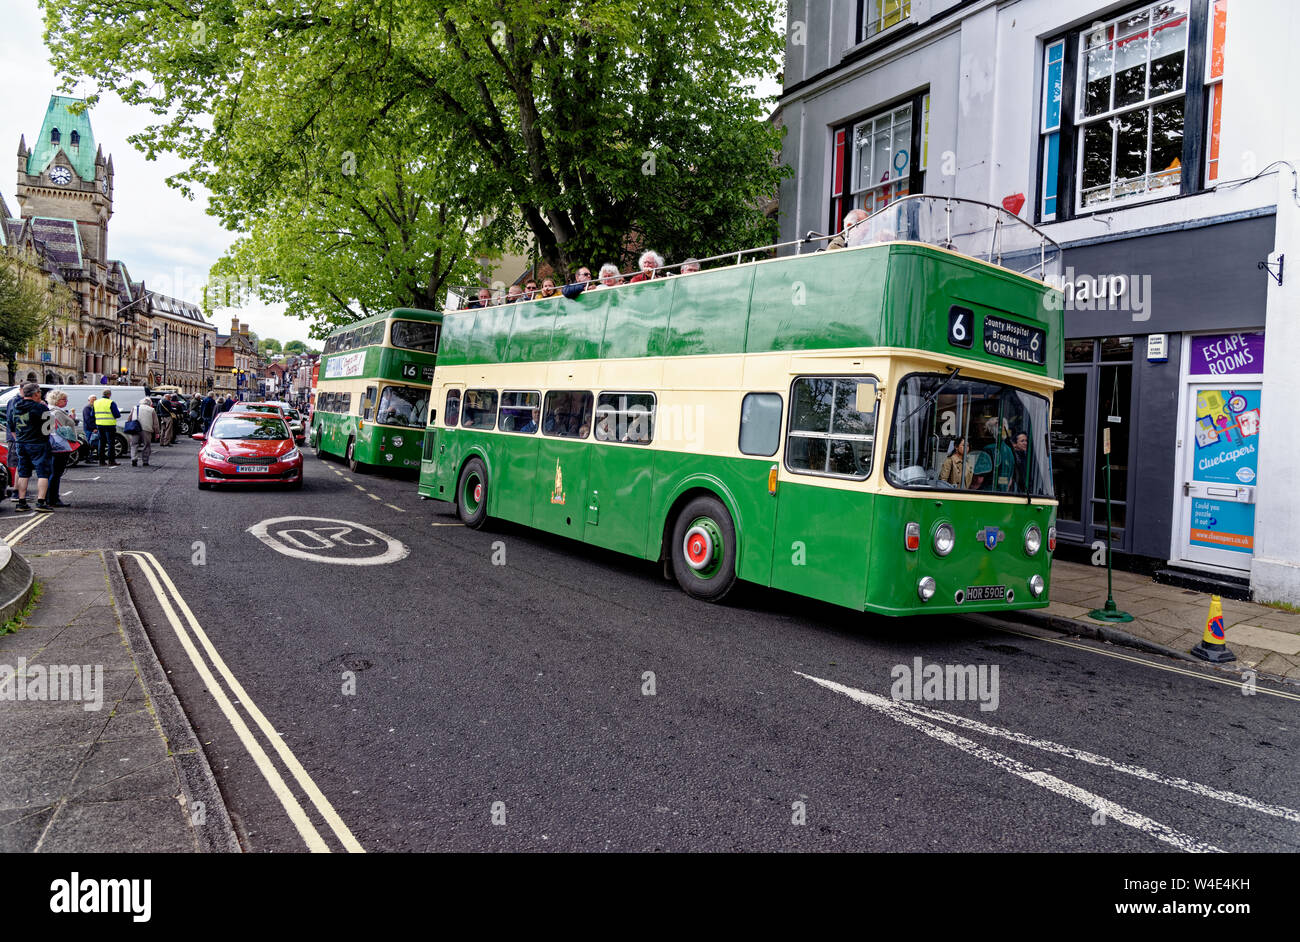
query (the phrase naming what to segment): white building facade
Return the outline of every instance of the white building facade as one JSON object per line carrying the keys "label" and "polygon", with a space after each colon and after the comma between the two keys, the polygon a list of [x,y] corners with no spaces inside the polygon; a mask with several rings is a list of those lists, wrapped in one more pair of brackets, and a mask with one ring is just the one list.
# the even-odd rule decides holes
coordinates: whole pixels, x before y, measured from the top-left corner
{"label": "white building facade", "polygon": [[1300,445],[1286,432],[1300,416],[1300,125],[1293,106],[1300,77],[1290,58],[1300,46],[1300,5],[1289,0],[1167,0],[1103,4],[1084,0],[791,0],[782,109],[787,130],[782,159],[795,170],[781,190],[782,240],[837,230],[849,208],[876,209],[910,192],[950,195],[999,205],[1040,227],[1066,249],[1066,386],[1055,398],[1052,417],[1053,470],[1061,541],[1087,549],[1106,539],[1103,433],[1110,430],[1115,554],[1172,580],[1190,577],[1239,597],[1300,602],[1300,498],[1287,473],[1300,457]]}

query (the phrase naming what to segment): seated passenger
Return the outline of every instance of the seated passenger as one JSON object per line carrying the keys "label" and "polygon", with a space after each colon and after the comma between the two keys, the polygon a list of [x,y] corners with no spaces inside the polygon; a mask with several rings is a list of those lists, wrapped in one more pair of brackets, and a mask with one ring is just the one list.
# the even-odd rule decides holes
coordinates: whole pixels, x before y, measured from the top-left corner
{"label": "seated passenger", "polygon": [[576,273],[574,283],[566,285],[561,288],[562,295],[568,299],[573,299],[589,288],[599,287],[591,283],[591,272],[587,266],[580,266]]}
{"label": "seated passenger", "polygon": [[535,407],[531,411],[531,417],[518,431],[524,433],[535,433],[538,429],[538,423],[540,412],[539,408]]}
{"label": "seated passenger", "polygon": [[685,274],[699,272],[701,268],[700,262],[696,259],[692,257],[683,262],[680,268],[680,273]]}
{"label": "seated passenger", "polygon": [[523,292],[519,285],[513,283],[508,290],[505,303],[514,303],[523,299]]}
{"label": "seated passenger", "polygon": [[599,279],[597,283],[591,285],[588,290],[593,290],[598,288],[615,287],[622,284],[623,280],[617,266],[611,263],[606,263],[599,269]]}
{"label": "seated passenger", "polygon": [[827,243],[826,250],[842,249],[850,245],[849,239],[855,229],[859,227],[861,223],[868,219],[870,214],[865,209],[853,209],[844,218],[844,229]]}
{"label": "seated passenger", "polygon": [[548,298],[557,296],[558,294],[553,278],[548,276],[542,280],[541,288],[537,296],[539,298]]}
{"label": "seated passenger", "polygon": [[467,307],[471,309],[489,307],[492,302],[492,293],[490,289],[483,287],[478,290],[476,300],[471,301]]}
{"label": "seated passenger", "polygon": [[940,471],[939,480],[951,484],[958,489],[971,489],[973,466],[966,458],[968,447],[967,438],[958,438],[953,444],[953,450],[946,458]]}
{"label": "seated passenger", "polygon": [[639,273],[630,279],[628,283],[636,283],[650,280],[656,277],[658,269],[663,268],[664,260],[662,256],[651,250],[642,253],[638,261]]}

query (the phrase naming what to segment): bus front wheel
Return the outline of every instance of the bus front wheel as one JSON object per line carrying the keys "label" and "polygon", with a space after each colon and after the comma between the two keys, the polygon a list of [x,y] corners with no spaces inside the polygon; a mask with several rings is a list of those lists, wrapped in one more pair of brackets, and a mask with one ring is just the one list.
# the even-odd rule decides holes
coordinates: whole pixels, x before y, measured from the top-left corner
{"label": "bus front wheel", "polygon": [[480,459],[474,457],[465,466],[461,473],[457,488],[457,511],[460,519],[468,528],[481,529],[487,518],[487,477],[485,467]]}
{"label": "bus front wheel", "polygon": [[691,597],[712,602],[721,601],[735,584],[736,535],[731,516],[722,502],[711,496],[699,496],[690,501],[677,516],[672,532],[671,545],[673,571],[681,588]]}
{"label": "bus front wheel", "polygon": [[364,473],[366,469],[365,465],[357,460],[355,456],[355,439],[350,439],[347,445],[346,452],[346,459],[349,470],[354,473]]}

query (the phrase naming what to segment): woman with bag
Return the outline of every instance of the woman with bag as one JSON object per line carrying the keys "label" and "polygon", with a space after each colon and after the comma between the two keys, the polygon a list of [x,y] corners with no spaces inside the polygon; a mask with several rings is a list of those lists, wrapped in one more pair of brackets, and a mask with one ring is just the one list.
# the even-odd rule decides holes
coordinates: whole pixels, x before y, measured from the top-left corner
{"label": "woman with bag", "polygon": [[51,424],[50,443],[53,454],[53,472],[50,479],[47,494],[48,506],[59,508],[69,506],[60,500],[59,490],[62,475],[68,464],[71,456],[80,446],[74,418],[65,410],[69,397],[61,390],[55,390],[48,396],[49,418]]}
{"label": "woman with bag", "polygon": [[137,457],[142,458],[143,466],[148,467],[151,453],[153,438],[160,428],[159,420],[150,400],[146,396],[133,409],[123,429],[130,443],[131,466],[137,466]]}

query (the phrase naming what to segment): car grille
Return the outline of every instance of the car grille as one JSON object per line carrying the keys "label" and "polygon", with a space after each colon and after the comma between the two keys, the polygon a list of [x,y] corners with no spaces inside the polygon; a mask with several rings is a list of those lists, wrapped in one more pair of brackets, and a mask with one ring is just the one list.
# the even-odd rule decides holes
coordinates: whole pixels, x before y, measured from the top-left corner
{"label": "car grille", "polygon": [[245,466],[262,465],[269,465],[275,462],[275,458],[244,456],[232,456],[227,459],[230,464]]}

